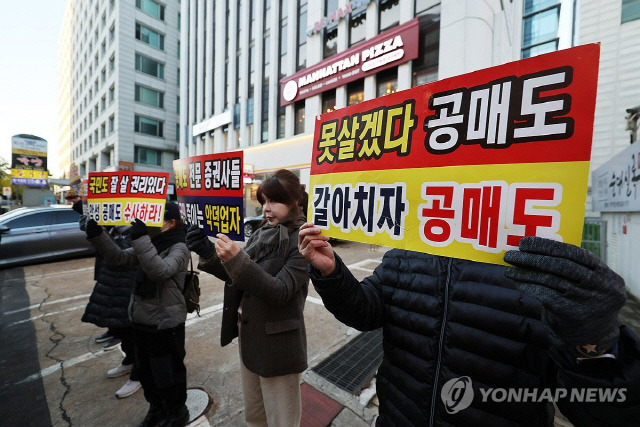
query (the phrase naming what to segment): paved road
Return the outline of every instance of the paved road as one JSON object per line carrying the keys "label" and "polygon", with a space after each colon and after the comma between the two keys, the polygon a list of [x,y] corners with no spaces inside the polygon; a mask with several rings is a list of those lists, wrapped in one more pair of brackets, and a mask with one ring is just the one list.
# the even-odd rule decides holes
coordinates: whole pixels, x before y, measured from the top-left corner
{"label": "paved road", "polygon": [[[0,270],[0,424],[4,426],[119,426],[138,425],[148,408],[141,391],[121,401],[115,397],[115,391],[125,382],[127,377],[111,379],[106,377],[106,371],[122,362],[122,353],[118,350],[104,352],[101,345],[93,341],[104,330],[80,321],[93,285],[93,257]],[[209,424],[217,426],[243,426],[241,392],[236,341],[221,349],[219,342],[222,302],[222,282],[206,273],[201,276],[202,298],[201,317],[188,316],[186,330],[188,387],[201,387],[212,395],[214,404],[206,416]],[[339,323],[324,307],[311,285],[305,312],[308,340],[309,366],[314,366],[355,336],[355,331]],[[340,241],[335,243],[336,249],[358,277],[367,276],[379,262],[383,254],[379,248],[368,245]]]}

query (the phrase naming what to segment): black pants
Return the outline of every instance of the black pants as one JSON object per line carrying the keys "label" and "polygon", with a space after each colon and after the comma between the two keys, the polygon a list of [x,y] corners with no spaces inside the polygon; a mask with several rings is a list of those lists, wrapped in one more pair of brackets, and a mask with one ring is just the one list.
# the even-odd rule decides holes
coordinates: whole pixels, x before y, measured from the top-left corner
{"label": "black pants", "polygon": [[136,352],[136,368],[138,376],[143,388],[145,398],[152,406],[163,406],[170,411],[182,407],[186,401],[186,368],[184,364],[185,350],[185,327],[184,323],[175,328],[150,332],[139,328],[134,328]]}
{"label": "black pants", "polygon": [[135,344],[134,331],[132,327],[125,328],[109,328],[113,335],[121,340],[121,348],[125,356],[124,360],[122,362],[123,365],[133,365],[130,375],[130,380],[135,381],[139,381],[138,373],[135,362]]}

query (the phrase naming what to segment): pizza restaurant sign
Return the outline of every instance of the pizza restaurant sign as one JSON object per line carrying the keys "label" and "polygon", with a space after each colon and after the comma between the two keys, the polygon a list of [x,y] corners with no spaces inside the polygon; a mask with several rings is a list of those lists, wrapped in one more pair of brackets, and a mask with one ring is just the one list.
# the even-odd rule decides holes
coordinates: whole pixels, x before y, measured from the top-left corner
{"label": "pizza restaurant sign", "polygon": [[419,25],[417,17],[411,21],[388,31],[382,33],[376,37],[284,79],[280,81],[281,105],[283,106],[376,73],[385,69],[390,68],[417,58],[418,54]]}

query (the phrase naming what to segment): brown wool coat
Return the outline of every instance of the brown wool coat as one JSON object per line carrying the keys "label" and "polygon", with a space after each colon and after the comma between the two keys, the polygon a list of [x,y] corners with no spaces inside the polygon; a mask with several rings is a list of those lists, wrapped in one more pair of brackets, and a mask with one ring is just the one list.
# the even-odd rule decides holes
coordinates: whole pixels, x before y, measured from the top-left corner
{"label": "brown wool coat", "polygon": [[[263,377],[272,377],[303,372],[307,367],[307,346],[303,310],[308,291],[308,264],[297,249],[298,230],[297,226],[289,235],[287,254],[285,258],[274,251],[256,262],[250,259],[246,252],[242,251],[230,261],[221,263],[217,255],[208,260],[201,260],[198,267],[202,270],[208,272],[225,281],[223,317],[221,331],[221,345],[225,346],[238,336],[238,307],[242,308],[242,334],[240,344],[243,364],[252,372]],[[258,229],[249,240],[248,245],[259,236],[263,229]]]}

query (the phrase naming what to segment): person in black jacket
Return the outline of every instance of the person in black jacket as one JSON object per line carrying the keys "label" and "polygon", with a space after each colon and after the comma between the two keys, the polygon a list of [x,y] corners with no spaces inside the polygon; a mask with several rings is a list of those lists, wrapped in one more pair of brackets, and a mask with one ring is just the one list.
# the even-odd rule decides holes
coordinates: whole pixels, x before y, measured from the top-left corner
{"label": "person in black jacket", "polygon": [[[129,374],[129,379],[116,393],[117,398],[124,398],[132,395],[142,387],[134,367],[135,355],[135,346],[132,325],[128,315],[128,305],[139,269],[139,266],[117,266],[104,261],[98,253],[96,257],[94,277],[96,282],[81,320],[102,327],[106,327],[112,335],[121,341],[121,350],[126,355],[120,364],[106,373],[109,378],[114,378]],[[129,227],[110,227],[108,234],[118,247],[125,249],[131,247],[131,238],[129,234]],[[80,219],[80,228],[85,230],[87,217],[83,215]]]}
{"label": "person in black jacket", "polygon": [[377,376],[379,407],[378,426],[420,425],[499,426],[551,426],[554,420],[554,403],[575,426],[636,426],[640,416],[640,344],[636,335],[620,323],[619,312],[626,298],[624,281],[593,254],[576,246],[537,237],[525,237],[520,241],[519,250],[507,251],[505,261],[514,267],[508,267],[396,249],[388,251],[372,275],[359,282],[335,253],[318,226],[308,223],[300,227],[299,251],[310,263],[310,277],[326,308],[342,322],[359,330],[372,330],[382,327],[384,355]]}

